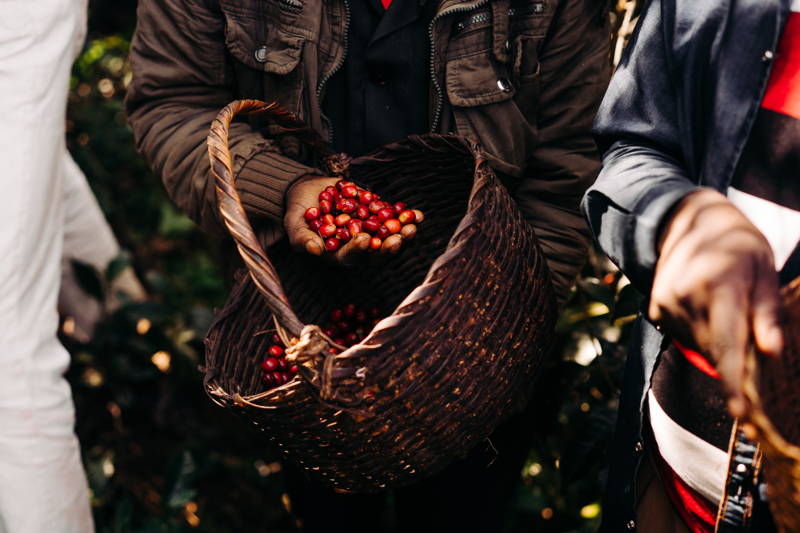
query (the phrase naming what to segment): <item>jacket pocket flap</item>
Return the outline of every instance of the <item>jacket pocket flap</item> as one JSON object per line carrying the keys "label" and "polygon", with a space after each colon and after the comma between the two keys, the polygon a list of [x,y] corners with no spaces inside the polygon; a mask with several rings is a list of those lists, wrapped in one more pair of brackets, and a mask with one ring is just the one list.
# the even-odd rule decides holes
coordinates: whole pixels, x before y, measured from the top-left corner
{"label": "jacket pocket flap", "polygon": [[225,42],[228,49],[234,58],[249,67],[280,75],[287,74],[296,68],[301,58],[304,40],[302,36],[296,35],[278,26],[258,25],[255,17],[226,12]]}
{"label": "jacket pocket flap", "polygon": [[446,89],[449,100],[453,106],[468,107],[490,104],[512,99],[516,90],[509,77],[497,71],[489,53],[483,53],[449,60],[446,67]]}

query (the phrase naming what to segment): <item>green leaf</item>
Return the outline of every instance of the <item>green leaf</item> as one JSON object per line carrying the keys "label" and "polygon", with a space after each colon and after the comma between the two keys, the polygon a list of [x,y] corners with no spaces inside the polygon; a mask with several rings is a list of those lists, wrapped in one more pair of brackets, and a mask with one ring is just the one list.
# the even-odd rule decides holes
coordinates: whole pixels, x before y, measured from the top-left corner
{"label": "green leaf", "polygon": [[106,269],[105,276],[107,281],[110,282],[114,281],[131,263],[127,252],[121,250],[118,255],[110,261]]}
{"label": "green leaf", "polygon": [[92,266],[74,259],[71,259],[71,266],[77,282],[80,288],[89,295],[100,301],[104,300],[104,285],[100,273]]}

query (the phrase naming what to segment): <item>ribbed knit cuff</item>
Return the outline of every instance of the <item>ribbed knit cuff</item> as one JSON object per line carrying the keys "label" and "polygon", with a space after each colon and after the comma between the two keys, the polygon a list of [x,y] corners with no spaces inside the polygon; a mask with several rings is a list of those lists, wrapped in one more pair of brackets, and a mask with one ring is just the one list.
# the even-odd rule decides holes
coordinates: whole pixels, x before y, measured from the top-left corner
{"label": "ribbed knit cuff", "polygon": [[282,224],[285,202],[285,192],[292,183],[301,177],[307,175],[324,175],[320,170],[302,164],[275,152],[263,151],[256,154],[243,164],[236,177],[236,186],[247,214],[256,217],[265,217]]}

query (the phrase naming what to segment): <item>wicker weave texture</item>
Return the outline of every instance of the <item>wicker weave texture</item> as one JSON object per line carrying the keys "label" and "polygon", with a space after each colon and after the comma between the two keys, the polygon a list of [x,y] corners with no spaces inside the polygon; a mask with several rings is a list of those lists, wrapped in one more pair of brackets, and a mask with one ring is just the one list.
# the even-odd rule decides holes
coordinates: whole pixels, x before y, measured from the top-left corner
{"label": "wicker weave texture", "polygon": [[792,533],[800,531],[800,277],[782,290],[785,345],[781,357],[758,357],[752,352],[747,361],[747,377],[744,384],[745,393],[753,407],[749,421],[755,429],[764,454],[764,473],[768,488],[769,503],[778,529],[783,533]]}
{"label": "wicker weave texture", "polygon": [[[284,242],[274,246],[267,259],[242,213],[232,208],[231,232],[235,239],[252,234],[252,240],[239,244],[250,275],[241,275],[225,308],[218,315],[207,337],[206,390],[215,402],[235,411],[310,474],[339,490],[366,492],[409,483],[439,470],[486,438],[507,414],[522,406],[552,339],[556,310],[547,268],[533,232],[483,158],[480,149],[468,140],[451,136],[426,135],[390,145],[343,167],[354,181],[394,201],[402,201],[427,213],[416,238],[395,257],[371,257],[360,267],[346,268],[290,251]],[[381,307],[389,316],[378,323],[363,342],[338,355],[323,357],[312,345],[321,339],[315,329],[301,324],[320,324],[332,308],[350,302]],[[273,317],[284,337],[300,337],[301,378],[264,392],[258,366],[270,342]],[[211,157],[220,181],[231,181],[225,158],[217,149],[226,143],[210,137]],[[235,113],[243,104],[235,102],[222,113]],[[256,109],[267,109],[258,102],[247,104]]]}

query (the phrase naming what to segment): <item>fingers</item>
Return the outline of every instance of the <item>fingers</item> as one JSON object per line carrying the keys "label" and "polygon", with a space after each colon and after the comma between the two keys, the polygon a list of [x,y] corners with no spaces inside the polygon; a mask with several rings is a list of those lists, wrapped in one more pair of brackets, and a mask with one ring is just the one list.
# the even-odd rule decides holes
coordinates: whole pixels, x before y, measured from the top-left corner
{"label": "fingers", "polygon": [[783,334],[780,325],[779,309],[780,305],[777,278],[773,269],[769,268],[768,271],[757,276],[755,288],[753,292],[752,315],[752,328],[754,340],[758,350],[766,356],[776,356],[780,354],[783,348]]}
{"label": "fingers", "polygon": [[312,255],[319,256],[324,252],[324,241],[320,236],[308,228],[299,227],[294,233],[292,237],[290,231],[290,242],[295,249],[302,250]]}
{"label": "fingers", "polygon": [[324,241],[317,233],[310,229],[300,213],[299,217],[294,210],[290,210],[285,217],[284,224],[290,244],[294,249],[318,256],[322,254],[324,250]]}
{"label": "fingers", "polygon": [[348,265],[354,263],[357,259],[358,256],[369,248],[370,239],[370,235],[366,233],[358,233],[334,254],[334,259],[338,262],[344,265]]}
{"label": "fingers", "polygon": [[394,254],[398,253],[401,247],[403,242],[403,237],[399,234],[395,234],[388,237],[384,240],[382,245],[380,249],[380,253],[389,253]]}
{"label": "fingers", "polygon": [[715,291],[709,307],[709,320],[710,354],[715,361],[722,382],[729,395],[729,410],[734,417],[744,416],[746,409],[746,403],[742,389],[742,384],[745,373],[745,361],[749,338],[749,312],[746,291],[739,287],[726,287]]}

